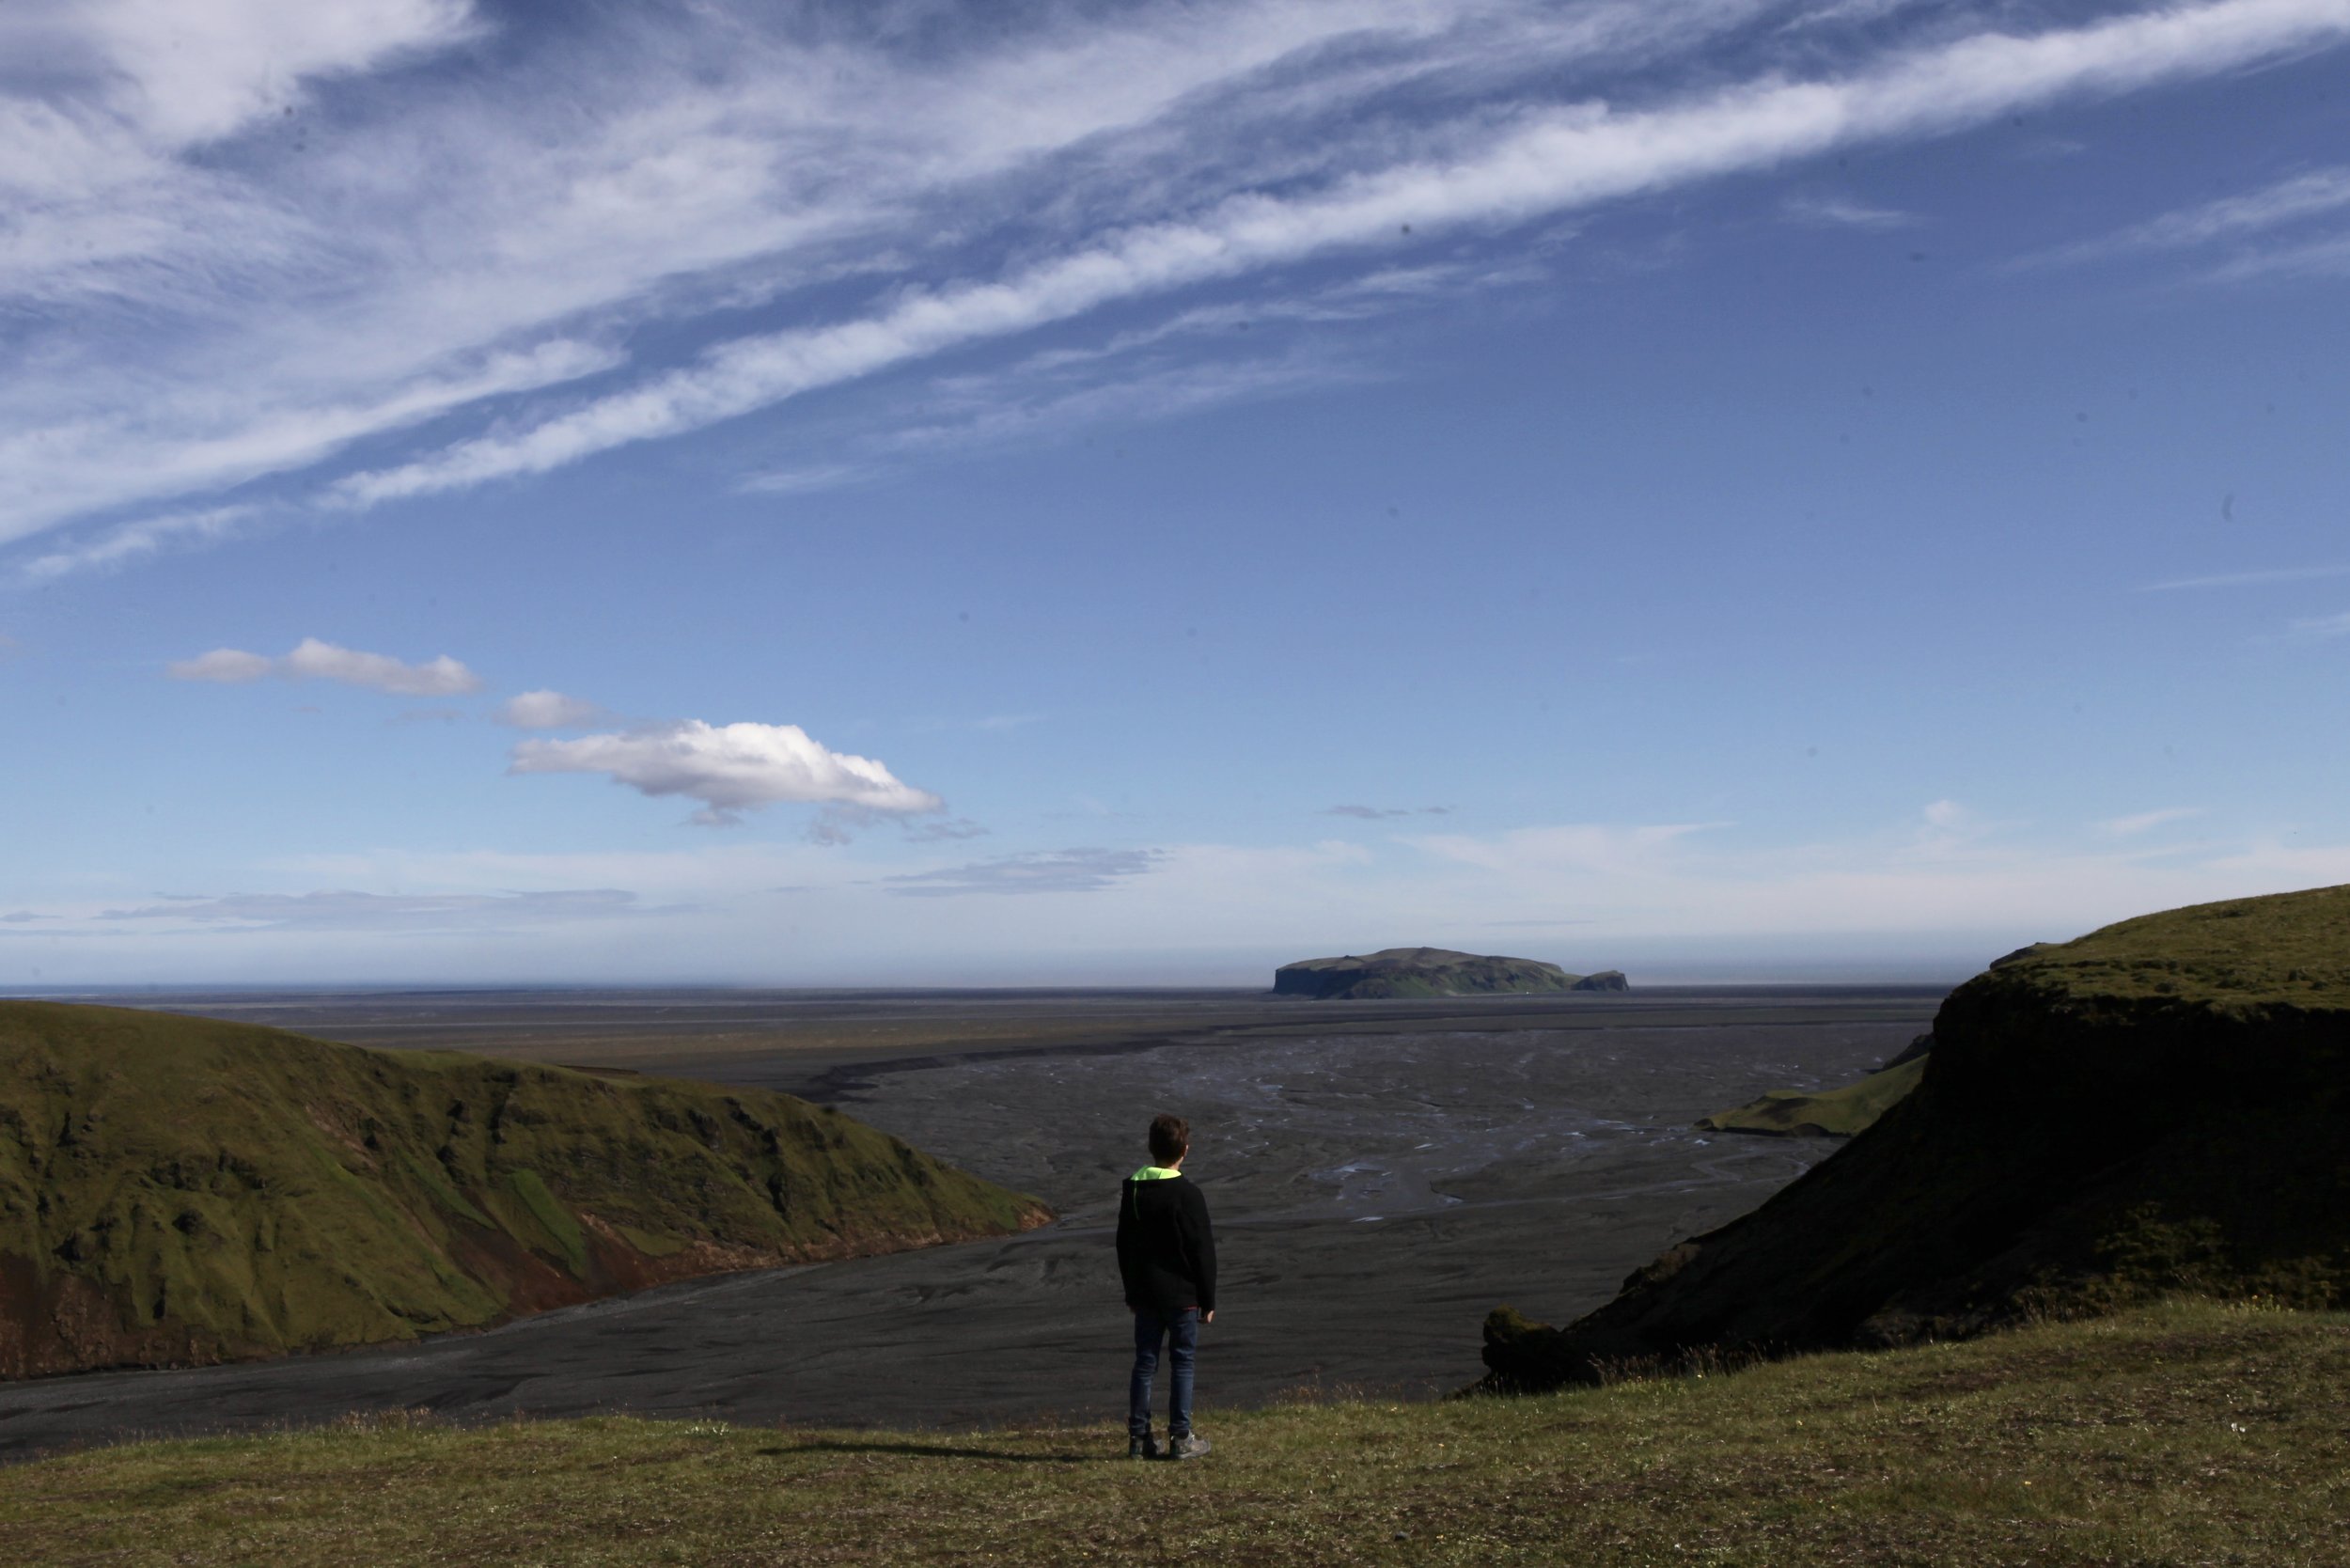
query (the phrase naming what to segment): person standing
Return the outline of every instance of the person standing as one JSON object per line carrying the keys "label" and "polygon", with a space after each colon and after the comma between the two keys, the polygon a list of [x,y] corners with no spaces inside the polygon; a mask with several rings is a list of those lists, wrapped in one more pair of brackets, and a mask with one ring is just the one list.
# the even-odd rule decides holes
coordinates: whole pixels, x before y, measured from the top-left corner
{"label": "person standing", "polygon": [[1195,1360],[1199,1325],[1214,1321],[1216,1256],[1204,1196],[1181,1168],[1189,1152],[1190,1131],[1185,1119],[1163,1113],[1152,1121],[1148,1137],[1152,1161],[1122,1183],[1116,1243],[1126,1304],[1135,1315],[1135,1357],[1130,1383],[1129,1458],[1158,1458],[1163,1454],[1152,1433],[1152,1388],[1164,1341],[1169,1364],[1170,1411],[1165,1457],[1181,1460],[1206,1454],[1212,1445],[1191,1430]]}

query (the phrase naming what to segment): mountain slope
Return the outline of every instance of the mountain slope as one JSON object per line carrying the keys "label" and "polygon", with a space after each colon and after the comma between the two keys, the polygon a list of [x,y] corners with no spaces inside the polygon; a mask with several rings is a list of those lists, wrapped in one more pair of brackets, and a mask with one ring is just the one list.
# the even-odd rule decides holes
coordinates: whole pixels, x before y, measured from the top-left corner
{"label": "mountain slope", "polygon": [[243,1025],[122,1009],[0,1002],[0,1376],[23,1376],[110,1365],[199,1362],[383,1341],[486,1324],[619,1290],[730,1269],[835,1258],[1011,1231],[1050,1217],[1034,1200],[979,1181],[846,1117],[784,1095],[657,1079],[614,1079],[455,1053],[368,1050]]}
{"label": "mountain slope", "polygon": [[1499,1309],[1487,1322],[1485,1357],[1492,1388],[1536,1388],[1601,1376],[1610,1364],[1668,1358],[1689,1351],[1756,1353],[1956,1337],[2035,1314],[2090,1312],[2182,1289],[2326,1308],[2350,1298],[2350,886],[2177,909],[2010,956],[1951,994],[1937,1015],[1919,1086],[1834,1154],[1746,1218],[1678,1246],[1634,1276],[1617,1299],[1560,1331]]}

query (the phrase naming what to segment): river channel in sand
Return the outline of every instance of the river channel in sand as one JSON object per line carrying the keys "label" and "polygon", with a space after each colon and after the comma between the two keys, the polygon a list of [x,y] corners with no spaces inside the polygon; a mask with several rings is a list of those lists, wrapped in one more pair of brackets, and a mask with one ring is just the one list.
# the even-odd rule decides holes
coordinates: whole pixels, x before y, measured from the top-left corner
{"label": "river channel in sand", "polygon": [[[1937,996],[1928,991],[1691,992],[1466,1011],[1460,1006],[1212,1010],[1176,1000],[1156,1006],[1157,1041],[1115,1031],[1099,1041],[1022,1047],[1016,1026],[993,1026],[970,1044],[892,1060],[874,1049],[819,1051],[742,1038],[705,1057],[681,1042],[640,1054],[657,1071],[810,1093],[979,1175],[1042,1197],[1060,1222],[1014,1238],[687,1283],[414,1345],[208,1369],[94,1374],[0,1386],[0,1452],[20,1453],[133,1435],[313,1423],[356,1410],[419,1406],[466,1418],[619,1411],[814,1424],[967,1427],[1042,1418],[1104,1419],[1120,1404],[1127,1333],[1109,1241],[1119,1179],[1143,1161],[1142,1127],[1161,1108],[1188,1116],[1196,1130],[1191,1162],[1218,1226],[1223,1280],[1218,1321],[1202,1335],[1199,1416],[1303,1392],[1429,1398],[1479,1376],[1480,1322],[1499,1302],[1559,1322],[1602,1303],[1627,1273],[1673,1242],[1747,1212],[1835,1147],[1824,1142],[1701,1135],[1692,1121],[1769,1089],[1848,1082],[1896,1052],[1929,1023]],[[332,1017],[292,1016],[288,1026],[337,1035]]]}

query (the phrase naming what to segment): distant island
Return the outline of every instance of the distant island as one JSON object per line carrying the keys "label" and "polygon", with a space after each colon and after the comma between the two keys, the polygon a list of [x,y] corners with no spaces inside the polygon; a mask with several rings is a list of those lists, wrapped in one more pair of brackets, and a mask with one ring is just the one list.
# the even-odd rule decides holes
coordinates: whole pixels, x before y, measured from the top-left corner
{"label": "distant island", "polygon": [[1520,958],[1477,955],[1448,949],[1420,947],[1388,949],[1365,956],[1351,955],[1306,960],[1280,966],[1275,973],[1274,994],[1322,999],[1374,999],[1574,992],[1621,992],[1629,989],[1623,973],[1613,969],[1578,977],[1552,964]]}

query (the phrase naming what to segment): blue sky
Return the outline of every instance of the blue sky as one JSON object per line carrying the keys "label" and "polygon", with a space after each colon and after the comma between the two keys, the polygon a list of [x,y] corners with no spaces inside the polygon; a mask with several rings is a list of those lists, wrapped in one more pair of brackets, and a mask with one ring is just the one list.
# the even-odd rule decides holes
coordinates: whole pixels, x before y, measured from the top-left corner
{"label": "blue sky", "polygon": [[1173,5],[520,7],[446,0],[34,0],[0,24],[0,717],[7,739],[0,985],[693,980],[790,984],[1259,980],[1279,960],[1422,941],[1666,978],[1960,976],[2006,947],[2182,902],[2349,880],[2350,666],[2350,0],[2217,0],[2176,6],[1430,0]]}

